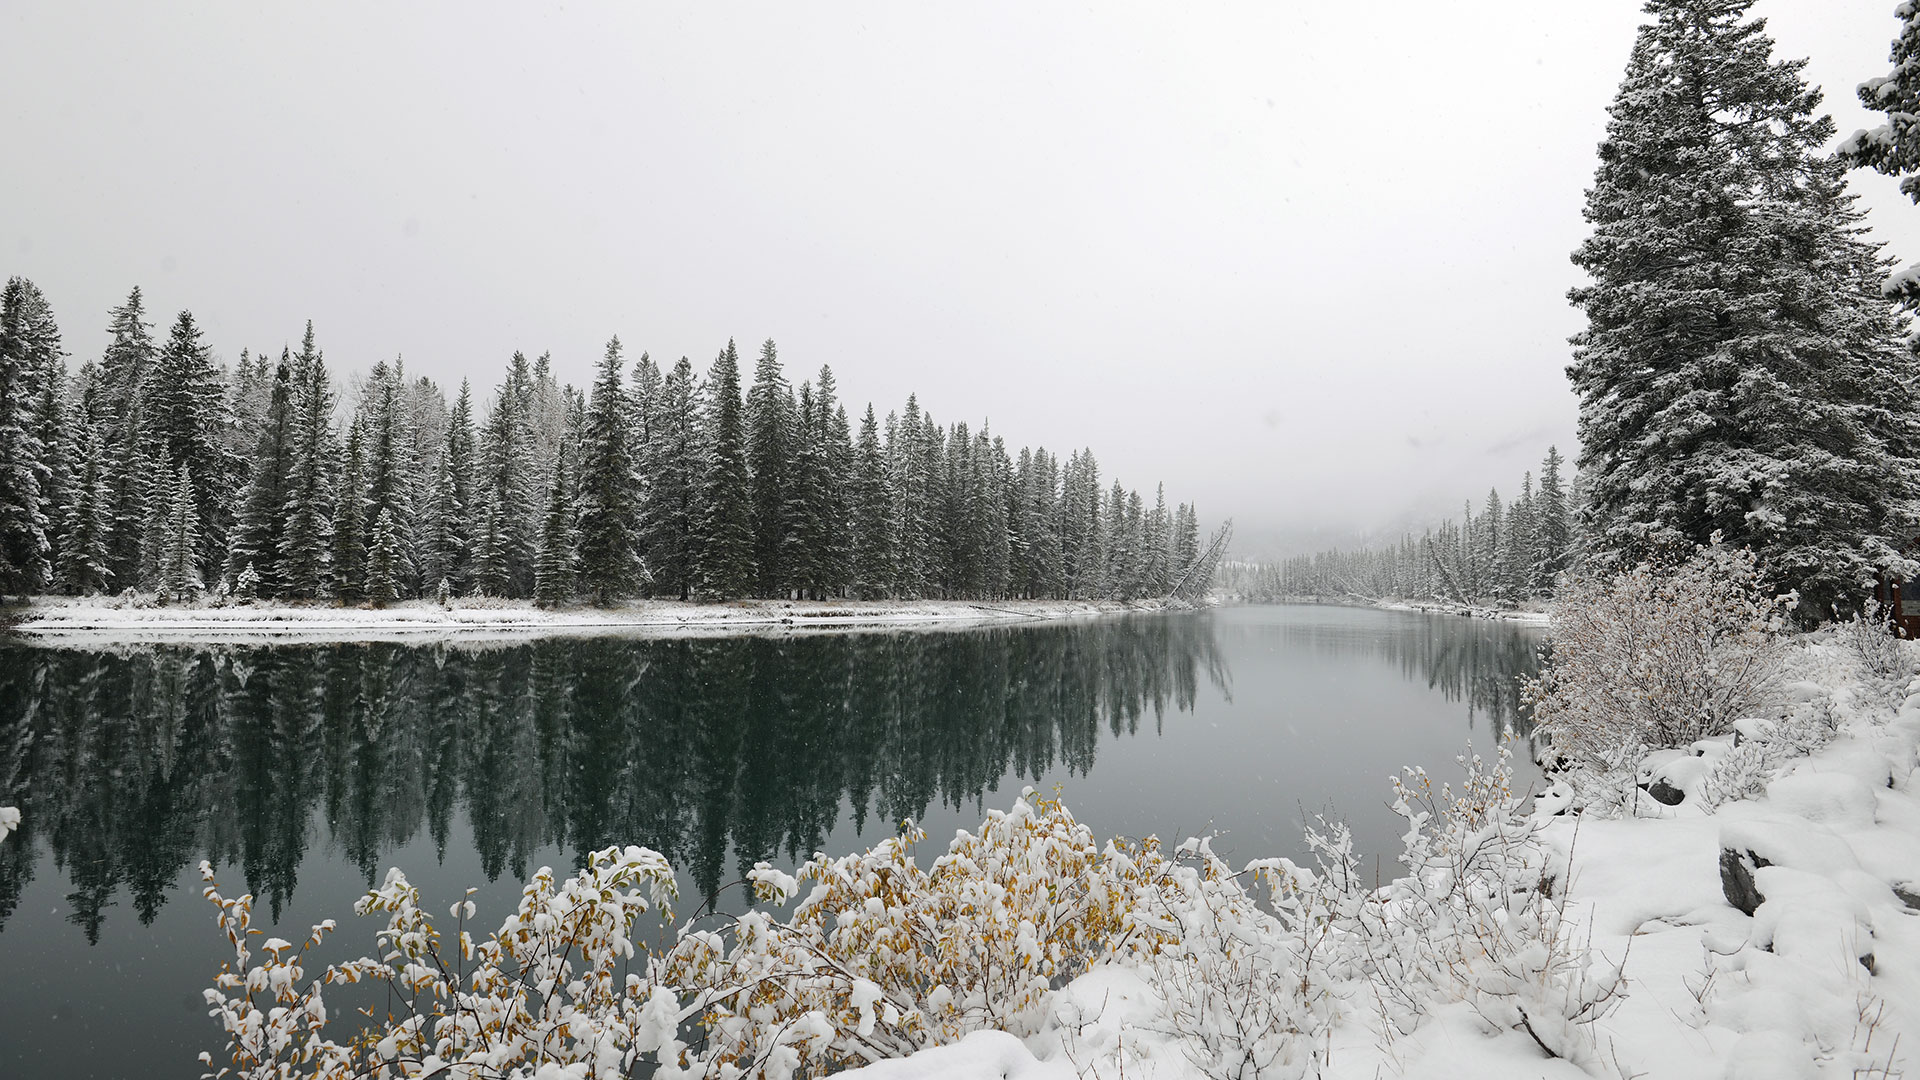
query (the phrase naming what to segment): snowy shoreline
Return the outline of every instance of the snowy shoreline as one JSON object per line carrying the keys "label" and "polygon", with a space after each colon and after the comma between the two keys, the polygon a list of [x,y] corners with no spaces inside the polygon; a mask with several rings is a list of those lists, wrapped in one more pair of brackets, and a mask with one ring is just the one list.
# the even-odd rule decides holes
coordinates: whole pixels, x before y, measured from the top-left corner
{"label": "snowy shoreline", "polygon": [[[1566,939],[1588,949],[1601,971],[1619,971],[1620,1005],[1593,1020],[1596,1059],[1580,1063],[1543,1054],[1540,1043],[1465,1000],[1438,1005],[1410,1031],[1391,1030],[1365,995],[1340,999],[1321,1044],[1325,1057],[1314,1071],[1294,1059],[1282,1076],[1359,1080],[1391,1075],[1420,1080],[1569,1080],[1596,1075],[1664,1080],[1897,1076],[1911,1073],[1920,1034],[1920,699],[1920,649],[1903,642],[1904,673],[1887,679],[1866,672],[1838,629],[1799,637],[1789,660],[1788,709],[1826,717],[1835,726],[1826,744],[1755,777],[1759,791],[1712,807],[1705,782],[1717,757],[1731,752],[1731,735],[1658,757],[1657,773],[1685,795],[1676,806],[1645,797],[1620,816],[1537,811],[1543,837],[1568,867]],[[1027,1039],[992,1030],[846,1073],[861,1080],[954,1080],[986,1076],[1017,1080],[1210,1080],[1195,1049],[1165,1029],[1161,990],[1147,967],[1109,958],[1056,991],[1043,1029]]]}
{"label": "snowy shoreline", "polygon": [[1347,600],[1303,596],[1299,597],[1284,597],[1269,601],[1254,601],[1235,598],[1227,602],[1234,604],[1268,603],[1313,606],[1333,606],[1392,611],[1405,611],[1512,622],[1542,626],[1549,624],[1550,616],[1548,611],[1481,607],[1443,602],[1382,599],[1355,599]]}
{"label": "snowy shoreline", "polygon": [[20,610],[7,632],[35,642],[344,642],[353,641],[510,640],[549,636],[625,635],[649,637],[960,626],[1073,619],[1171,610],[1164,601],[737,601],[717,603],[642,600],[612,608],[567,607],[544,609],[508,601],[458,600],[446,605],[425,601],[402,602],[382,609],[245,603],[211,606],[140,606],[99,599],[44,598]]}

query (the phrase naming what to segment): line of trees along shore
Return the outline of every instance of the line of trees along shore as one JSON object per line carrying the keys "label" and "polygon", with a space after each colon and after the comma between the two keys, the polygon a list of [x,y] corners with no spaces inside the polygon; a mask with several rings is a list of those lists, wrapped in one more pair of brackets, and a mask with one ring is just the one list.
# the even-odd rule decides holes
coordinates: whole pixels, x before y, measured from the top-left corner
{"label": "line of trees along shore", "polygon": [[1478,512],[1468,502],[1459,517],[1416,535],[1405,533],[1397,543],[1350,549],[1332,549],[1273,562],[1222,564],[1218,580],[1221,590],[1247,600],[1270,601],[1291,598],[1436,601],[1477,605],[1512,604],[1552,595],[1559,575],[1569,568],[1574,552],[1576,507],[1563,475],[1565,459],[1551,446],[1542,462],[1537,483],[1531,471],[1522,478],[1519,497],[1506,501],[1492,488]]}
{"label": "line of trees along shore", "polygon": [[899,412],[850,420],[829,367],[794,390],[769,339],[748,376],[731,341],[701,377],[685,357],[664,370],[644,354],[629,368],[618,338],[609,341],[589,393],[557,382],[548,359],[515,353],[489,402],[479,402],[465,381],[451,402],[433,381],[380,361],[342,398],[309,323],[299,347],[218,364],[190,312],[181,312],[164,341],[156,340],[137,287],[110,315],[107,351],[69,375],[57,325],[40,289],[15,276],[0,297],[0,594],[149,592],[174,602],[212,591],[240,597],[357,604],[470,595],[606,604],[632,598],[1129,599],[1167,594],[1202,553],[1195,509],[1103,482],[1090,449],[1060,457],[1042,448],[1010,452],[1000,437],[960,422],[944,428],[911,396]]}

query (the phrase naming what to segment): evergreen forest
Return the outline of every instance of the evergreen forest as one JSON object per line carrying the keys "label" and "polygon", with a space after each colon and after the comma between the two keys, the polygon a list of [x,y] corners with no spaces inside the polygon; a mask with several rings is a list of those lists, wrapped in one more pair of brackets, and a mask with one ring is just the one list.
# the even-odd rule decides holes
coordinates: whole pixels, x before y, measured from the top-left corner
{"label": "evergreen forest", "polygon": [[556,380],[549,357],[514,353],[499,384],[484,400],[464,381],[451,400],[433,380],[408,374],[403,361],[379,362],[342,392],[308,323],[299,346],[218,363],[191,312],[181,312],[162,341],[154,332],[138,287],[109,315],[110,345],[71,374],[48,301],[28,279],[12,277],[0,298],[0,594],[132,594],[178,603],[204,596],[378,606],[406,599],[469,596],[608,605],[635,598],[1133,599],[1168,595],[1202,555],[1195,508],[1104,482],[1091,449],[1059,457],[1043,448],[1012,451],[985,426],[941,425],[914,397],[882,419],[871,405],[852,421],[828,366],[793,388],[769,339],[747,374],[731,341],[702,375],[685,356],[665,369],[644,353],[629,367],[619,338],[609,341],[586,393]]}

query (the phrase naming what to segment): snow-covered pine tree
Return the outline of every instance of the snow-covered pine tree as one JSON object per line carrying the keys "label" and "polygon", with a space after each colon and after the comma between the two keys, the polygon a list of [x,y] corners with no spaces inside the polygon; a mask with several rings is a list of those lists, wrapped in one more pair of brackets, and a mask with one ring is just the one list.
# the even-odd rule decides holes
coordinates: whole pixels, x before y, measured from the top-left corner
{"label": "snow-covered pine tree", "polygon": [[873,406],[869,402],[862,420],[854,459],[850,489],[852,546],[851,557],[852,590],[857,596],[872,599],[887,596],[896,576],[893,561],[894,510],[886,459]]}
{"label": "snow-covered pine tree", "polygon": [[[534,598],[541,606],[553,606],[571,601],[576,594],[578,584],[573,479],[570,474],[568,445],[563,441],[558,447],[535,566]],[[618,362],[617,338],[609,349],[617,380]],[[604,604],[610,601],[614,594],[610,593],[597,601]]]}
{"label": "snow-covered pine tree", "polygon": [[107,540],[109,570],[116,589],[138,586],[144,528],[148,515],[144,500],[146,489],[146,439],[140,400],[143,386],[159,352],[146,319],[141,289],[134,287],[124,303],[110,311],[108,329],[111,339],[98,366],[99,421],[103,423],[105,484],[108,492],[110,531]]}
{"label": "snow-covered pine tree", "polygon": [[749,595],[758,579],[754,559],[755,534],[746,456],[746,441],[736,347],[731,340],[712,365],[708,376],[704,474],[701,486],[699,549],[695,560],[700,591],[709,596],[727,598]]}
{"label": "snow-covered pine tree", "polygon": [[[603,606],[634,595],[645,575],[637,540],[638,506],[635,462],[630,444],[630,406],[622,384],[621,346],[617,335],[608,342],[593,386],[581,448],[577,529],[579,589],[594,603]],[[554,509],[550,506],[543,538],[543,567],[553,561],[545,554],[555,541]],[[553,577],[551,566],[543,581]]]}
{"label": "snow-covered pine tree", "polygon": [[322,595],[330,579],[334,505],[331,496],[333,440],[332,421],[335,400],[322,351],[317,347],[312,321],[307,321],[300,352],[294,357],[290,390],[293,408],[293,429],[287,494],[283,509],[286,525],[280,541],[280,565],[284,580],[284,594],[295,599],[315,599]]}
{"label": "snow-covered pine tree", "polygon": [[471,390],[465,379],[448,417],[444,443],[433,491],[432,527],[427,536],[427,565],[422,578],[435,584],[445,581],[450,594],[464,594],[472,588],[471,566],[474,535],[474,496],[473,473],[475,436],[472,419]]}
{"label": "snow-covered pine tree", "polygon": [[370,530],[366,527],[365,432],[362,424],[349,424],[345,455],[335,481],[331,501],[336,510],[333,525],[331,564],[331,587],[334,598],[344,604],[355,605],[365,599],[368,545]]}
{"label": "snow-covered pine tree", "polygon": [[48,529],[50,582],[58,591],[68,591],[59,576],[61,524],[69,501],[75,436],[68,396],[68,375],[59,332],[50,304],[34,289],[37,301],[29,309],[26,338],[29,365],[36,371],[37,394],[32,406],[32,423],[42,454],[37,473],[40,484],[40,510]]}
{"label": "snow-covered pine tree", "polygon": [[915,395],[911,395],[896,422],[890,414],[887,443],[894,512],[892,531],[895,570],[894,595],[908,599],[925,598],[939,578],[940,560],[935,550],[934,515],[940,500],[937,479],[941,462],[941,432],[930,415],[922,411]]}
{"label": "snow-covered pine tree", "polygon": [[1879,293],[1884,271],[1844,182],[1845,165],[1822,152],[1834,129],[1801,75],[1803,62],[1774,60],[1763,20],[1747,19],[1750,0],[1651,0],[1609,121],[1585,214],[1594,231],[1573,257],[1592,279],[1569,295],[1588,317],[1568,372],[1581,403],[1582,532],[1589,561],[1601,571],[1629,564],[1655,550],[1704,543],[1714,532],[1757,553],[1775,586],[1799,592],[1799,618],[1809,621],[1854,608],[1877,568],[1910,565],[1899,549],[1920,525],[1916,494],[1916,360],[1900,343],[1891,306]]}
{"label": "snow-covered pine tree", "polygon": [[67,505],[63,508],[56,575],[67,592],[78,595],[105,593],[111,581],[106,544],[112,523],[106,483],[104,443],[95,424],[82,422],[74,436],[75,467]]}
{"label": "snow-covered pine tree", "polygon": [[140,396],[147,437],[152,448],[163,448],[174,469],[184,466],[194,481],[194,507],[200,546],[196,554],[196,569],[202,582],[214,578],[225,564],[230,505],[238,466],[227,440],[234,422],[223,376],[190,311],[182,311],[175,321],[167,342],[149,371]]}
{"label": "snow-covered pine tree", "polygon": [[[1871,168],[1883,174],[1900,177],[1900,191],[1920,205],[1920,1],[1904,0],[1895,7],[1894,15],[1901,23],[1890,50],[1891,73],[1863,81],[1856,89],[1860,101],[1868,110],[1886,114],[1887,122],[1875,128],[1857,131],[1838,146],[1838,157],[1853,168]],[[1920,262],[1893,274],[1883,285],[1884,294],[1910,310],[1920,309]]]}
{"label": "snow-covered pine tree", "polygon": [[797,409],[791,388],[781,369],[773,340],[764,341],[746,401],[746,439],[758,596],[784,597],[792,586],[791,575],[784,561],[790,528],[785,513],[790,485]]}
{"label": "snow-covered pine tree", "polygon": [[41,355],[46,344],[36,341],[44,299],[31,281],[13,276],[0,293],[0,595],[34,593],[46,587],[52,577],[50,527],[43,499],[46,485],[45,449],[41,444],[33,412],[46,371]]}
{"label": "snow-covered pine tree", "polygon": [[411,478],[418,470],[404,412],[405,377],[403,363],[397,359],[391,367],[383,361],[376,363],[363,390],[355,426],[365,433],[362,468],[365,497],[363,516],[368,532],[363,541],[370,558],[381,516],[390,518],[389,527],[395,538],[395,563],[391,576],[397,599],[411,593],[411,584],[418,576],[418,568],[412,556],[413,545],[404,541],[411,535],[414,518]]}
{"label": "snow-covered pine tree", "polygon": [[375,607],[383,607],[401,598],[400,577],[403,571],[399,526],[390,507],[383,507],[379,511],[371,533],[372,539],[367,552],[367,575],[365,587],[365,598]]}
{"label": "snow-covered pine tree", "polygon": [[823,457],[824,437],[812,383],[803,382],[798,392],[792,446],[781,512],[785,530],[780,558],[789,585],[806,598],[816,598],[825,594],[824,568],[821,564],[827,526],[827,511],[824,505],[827,466]]}
{"label": "snow-covered pine tree", "polygon": [[850,531],[852,514],[850,488],[854,460],[850,426],[844,406],[838,399],[837,382],[829,366],[823,365],[818,372],[814,391],[819,424],[816,437],[824,472],[820,482],[821,526],[816,571],[822,589],[829,595],[846,595],[852,574],[853,538]]}
{"label": "snow-covered pine tree", "polygon": [[176,602],[192,599],[204,590],[204,579],[201,574],[201,554],[204,548],[200,526],[198,505],[203,493],[192,477],[189,463],[182,462],[174,468],[174,481],[163,502],[166,511],[156,577],[156,590],[162,600]]}
{"label": "snow-covered pine tree", "polygon": [[1534,540],[1531,571],[1534,590],[1540,595],[1551,595],[1557,576],[1570,567],[1574,542],[1572,504],[1562,473],[1564,458],[1551,445],[1543,461],[1534,506]]}
{"label": "snow-covered pine tree", "polygon": [[475,539],[474,570],[477,586],[488,595],[507,597],[531,596],[537,532],[535,486],[537,470],[532,428],[526,418],[535,398],[535,383],[523,354],[515,352],[507,379],[499,389],[483,430],[479,445],[483,532]]}
{"label": "snow-covered pine tree", "polygon": [[640,466],[648,484],[647,496],[641,504],[641,539],[652,594],[687,600],[696,586],[695,569],[703,476],[701,405],[697,377],[689,360],[683,356],[663,379],[649,411],[648,435]]}
{"label": "snow-covered pine tree", "polygon": [[274,597],[287,590],[289,583],[283,569],[282,545],[286,535],[286,510],[294,474],[297,431],[293,400],[293,364],[290,351],[283,354],[275,372],[269,401],[260,426],[258,441],[251,456],[251,474],[239,504],[226,570],[229,581],[237,582],[243,570],[252,569],[251,596]]}
{"label": "snow-covered pine tree", "polygon": [[1008,595],[1011,579],[1010,513],[1012,506],[1012,467],[1003,439],[990,435],[985,426],[976,439],[975,459],[980,462],[980,475],[983,528],[978,589],[984,598],[999,599]]}
{"label": "snow-covered pine tree", "polygon": [[1101,499],[1098,464],[1089,448],[1070,454],[1062,479],[1061,505],[1064,594],[1073,599],[1090,599],[1102,595],[1104,563],[1103,540],[1100,517]]}

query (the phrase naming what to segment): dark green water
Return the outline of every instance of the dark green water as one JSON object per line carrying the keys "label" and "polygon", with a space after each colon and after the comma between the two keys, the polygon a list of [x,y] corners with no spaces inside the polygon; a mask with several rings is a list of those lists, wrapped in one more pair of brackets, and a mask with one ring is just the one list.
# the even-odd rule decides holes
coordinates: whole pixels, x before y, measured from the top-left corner
{"label": "dark green water", "polygon": [[924,632],[701,639],[567,638],[511,645],[41,646],[0,642],[0,803],[23,809],[23,830],[0,844],[0,1077],[198,1077],[196,1054],[223,1042],[199,997],[224,955],[195,868],[211,859],[227,892],[252,891],[291,939],[325,916],[340,918],[339,947],[370,952],[373,922],[352,917],[351,902],[390,866],[403,866],[436,910],[474,884],[485,924],[510,911],[523,876],[542,865],[569,869],[583,852],[617,842],[651,845],[680,868],[687,911],[763,858],[790,866],[817,849],[836,855],[869,845],[909,817],[927,824],[932,849],[1029,785],[1060,793],[1097,834],[1183,836],[1212,828],[1235,858],[1300,854],[1300,824],[1316,812],[1343,814],[1390,876],[1397,843],[1386,778],[1405,762],[1444,774],[1469,741],[1486,751],[1514,724],[1515,677],[1532,667],[1537,630],[1451,617],[1326,607],[1252,607],[1205,613]]}

